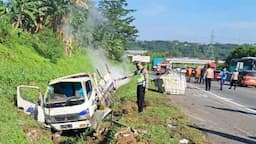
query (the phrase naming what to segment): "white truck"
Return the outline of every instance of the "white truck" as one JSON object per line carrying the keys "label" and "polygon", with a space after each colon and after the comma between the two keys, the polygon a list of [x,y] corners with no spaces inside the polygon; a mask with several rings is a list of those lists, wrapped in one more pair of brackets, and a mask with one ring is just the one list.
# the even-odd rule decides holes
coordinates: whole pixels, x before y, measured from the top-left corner
{"label": "white truck", "polygon": [[[109,73],[104,76],[100,76],[100,80],[97,80],[96,74],[77,73],[79,74],[70,75],[63,77],[55,79],[49,82],[47,89],[43,96],[39,87],[35,86],[31,86],[21,85],[17,87],[17,104],[18,108],[22,110],[26,113],[32,115],[37,121],[41,122],[45,126],[53,130],[58,131],[83,129],[92,126],[96,128],[98,122],[111,112],[111,108],[108,108],[112,102],[112,95],[115,89],[114,82]],[[25,99],[22,94],[22,89],[33,89],[37,91],[39,96],[39,102],[33,102]]]}

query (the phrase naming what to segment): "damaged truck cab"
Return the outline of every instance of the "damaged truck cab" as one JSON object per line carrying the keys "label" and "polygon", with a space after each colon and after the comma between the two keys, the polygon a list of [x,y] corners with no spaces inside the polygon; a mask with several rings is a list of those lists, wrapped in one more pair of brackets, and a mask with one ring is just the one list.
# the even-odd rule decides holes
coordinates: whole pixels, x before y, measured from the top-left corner
{"label": "damaged truck cab", "polygon": [[[99,112],[102,119],[112,111],[107,107],[112,101],[112,94],[115,89],[114,86],[114,82],[111,78],[109,74],[103,77],[98,82],[95,75],[91,75],[84,73],[78,73],[80,74],[71,75],[55,79],[49,82],[47,89],[43,96],[39,87],[33,86],[29,86],[21,85],[17,87],[17,104],[18,108],[23,110],[26,113],[31,115],[45,126],[53,129],[57,131],[69,130],[74,129],[80,129],[90,127],[95,124],[95,117],[97,112]],[[21,94],[22,89],[26,89],[28,88],[37,90],[39,99],[37,103],[25,100]],[[98,105],[105,105],[105,108],[100,110]]]}

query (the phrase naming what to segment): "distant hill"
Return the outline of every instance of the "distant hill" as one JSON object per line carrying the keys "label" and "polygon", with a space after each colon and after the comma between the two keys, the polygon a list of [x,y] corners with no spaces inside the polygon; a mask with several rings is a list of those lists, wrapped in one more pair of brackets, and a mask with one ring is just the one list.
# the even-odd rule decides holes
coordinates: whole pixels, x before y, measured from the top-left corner
{"label": "distant hill", "polygon": [[131,45],[131,49],[136,49],[147,50],[152,53],[158,53],[159,55],[171,57],[195,57],[205,59],[213,58],[214,59],[219,59],[224,60],[230,53],[232,51],[236,48],[240,46],[236,44],[222,44],[218,43],[210,44],[204,44],[187,42],[173,41],[167,41],[155,40],[153,41],[140,41],[132,42]]}

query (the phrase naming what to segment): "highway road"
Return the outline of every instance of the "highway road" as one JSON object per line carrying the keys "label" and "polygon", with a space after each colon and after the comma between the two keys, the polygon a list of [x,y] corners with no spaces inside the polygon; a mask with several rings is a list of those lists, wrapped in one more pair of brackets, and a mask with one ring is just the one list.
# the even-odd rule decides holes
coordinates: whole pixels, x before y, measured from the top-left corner
{"label": "highway road", "polygon": [[235,90],[231,89],[228,89],[229,85],[225,85],[223,91],[219,91],[219,83],[215,81],[212,83],[212,87],[211,91],[205,91],[203,85],[192,83],[188,83],[185,95],[170,95],[170,98],[174,104],[178,106],[189,118],[193,124],[191,127],[193,127],[205,133],[206,133],[208,139],[214,144],[256,144],[256,87],[239,87]]}

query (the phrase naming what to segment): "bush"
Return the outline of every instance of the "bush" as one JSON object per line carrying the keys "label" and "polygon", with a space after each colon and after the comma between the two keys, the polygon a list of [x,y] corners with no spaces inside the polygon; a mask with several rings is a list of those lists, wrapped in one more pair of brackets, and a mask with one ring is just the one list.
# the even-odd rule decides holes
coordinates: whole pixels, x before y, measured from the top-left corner
{"label": "bush", "polygon": [[38,53],[40,55],[43,57],[50,59],[51,62],[56,63],[59,58],[63,56],[64,56],[64,44],[60,41],[55,38],[55,34],[50,30],[49,29],[45,29],[45,30],[39,33],[34,35],[35,39],[36,40],[32,42],[32,46]]}
{"label": "bush", "polygon": [[1,17],[0,26],[0,42],[1,44],[9,42],[7,41],[10,40],[10,32],[12,29],[12,27],[9,23],[9,19],[6,17]]}

